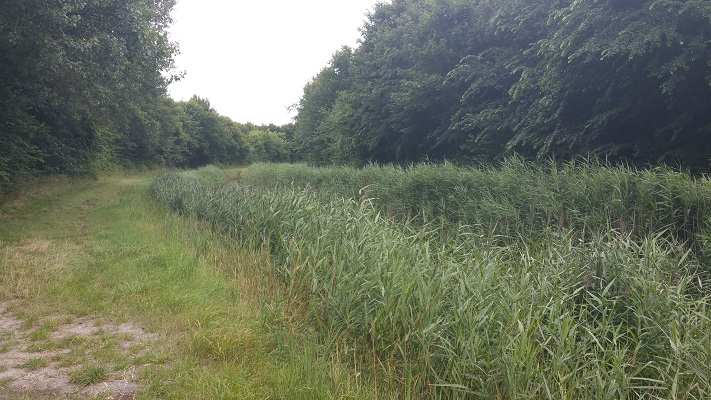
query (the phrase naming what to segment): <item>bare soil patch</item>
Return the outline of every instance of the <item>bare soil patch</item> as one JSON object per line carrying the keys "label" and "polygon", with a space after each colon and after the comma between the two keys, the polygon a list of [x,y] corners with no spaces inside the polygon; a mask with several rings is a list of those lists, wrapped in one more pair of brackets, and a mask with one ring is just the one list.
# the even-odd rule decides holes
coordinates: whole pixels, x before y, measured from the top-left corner
{"label": "bare soil patch", "polygon": [[[141,356],[148,352],[157,339],[157,335],[146,332],[141,326],[130,323],[117,324],[95,318],[66,315],[55,315],[29,322],[18,317],[17,304],[0,303],[0,400],[19,397],[43,399],[47,398],[72,399],[85,398],[132,399],[135,392],[141,388],[138,377],[141,368],[145,366],[140,364]],[[101,378],[87,384],[73,383],[71,373],[86,365],[100,365],[107,371]],[[112,360],[121,359],[120,365],[95,357],[95,350],[100,347],[105,351],[113,352]]]}

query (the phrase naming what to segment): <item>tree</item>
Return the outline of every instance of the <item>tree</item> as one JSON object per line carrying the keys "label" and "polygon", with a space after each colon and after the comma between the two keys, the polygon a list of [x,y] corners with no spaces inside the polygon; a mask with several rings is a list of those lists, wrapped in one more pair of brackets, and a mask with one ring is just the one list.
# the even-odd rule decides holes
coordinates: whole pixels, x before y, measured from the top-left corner
{"label": "tree", "polygon": [[336,120],[342,131],[354,136],[350,142],[356,145],[350,152],[357,154],[361,161],[396,162],[410,162],[443,154],[436,137],[447,129],[452,107],[457,102],[445,80],[446,75],[461,57],[461,53],[469,41],[467,29],[470,7],[467,2],[447,1],[426,1],[418,2],[394,1],[390,4],[378,4],[363,30],[363,43],[353,56],[351,71],[351,89],[342,93]]}
{"label": "tree", "polygon": [[395,0],[377,5],[362,30],[362,43],[348,58],[348,78],[334,84],[332,64],[307,85],[298,108],[296,144],[313,163],[343,161],[337,154],[348,154],[359,163],[370,161],[407,163],[424,158],[491,159],[514,152],[530,157],[556,157],[560,159],[589,154],[637,163],[665,161],[690,166],[706,166],[711,149],[711,115],[708,111],[711,92],[711,2],[700,0],[573,1],[513,0],[425,0],[419,1]]}
{"label": "tree", "polygon": [[166,29],[170,22],[170,13],[175,1],[133,0],[80,1],[8,0],[3,3],[3,12],[0,16],[0,116],[4,146],[0,154],[0,175],[6,184],[22,173],[85,173],[96,159],[107,160],[120,152],[119,143],[124,143],[137,109],[145,109],[163,95],[169,79],[161,74],[172,67],[176,46],[169,41]]}
{"label": "tree", "polygon": [[275,132],[267,130],[251,130],[246,137],[246,142],[248,149],[248,161],[253,162],[285,162],[289,161],[290,153],[290,149],[283,132]]}
{"label": "tree", "polygon": [[328,66],[320,71],[306,86],[300,102],[296,106],[298,113],[294,128],[294,139],[297,145],[295,150],[299,158],[316,165],[322,165],[335,161],[338,143],[340,138],[333,125],[330,121],[332,112],[339,94],[350,86],[349,73],[352,54],[352,50],[345,46],[333,55]]}
{"label": "tree", "polygon": [[542,61],[532,69],[531,80],[518,84],[525,90],[539,91],[552,101],[534,103],[528,112],[547,115],[559,122],[557,127],[548,127],[546,132],[522,119],[520,133],[513,139],[512,144],[529,141],[542,153],[554,153],[566,156],[586,151],[643,162],[667,161],[699,166],[707,163],[710,149],[711,119],[708,107],[711,96],[711,4],[707,1],[641,1],[627,2],[609,0],[592,2],[573,2],[551,14],[552,33],[535,45],[534,50],[543,56]]}
{"label": "tree", "polygon": [[202,166],[212,163],[226,163],[237,164],[246,161],[248,149],[244,137],[243,128],[228,118],[220,115],[210,106],[209,100],[194,96],[187,102],[182,104],[184,111],[183,129],[187,137],[186,148],[186,165],[192,167]]}

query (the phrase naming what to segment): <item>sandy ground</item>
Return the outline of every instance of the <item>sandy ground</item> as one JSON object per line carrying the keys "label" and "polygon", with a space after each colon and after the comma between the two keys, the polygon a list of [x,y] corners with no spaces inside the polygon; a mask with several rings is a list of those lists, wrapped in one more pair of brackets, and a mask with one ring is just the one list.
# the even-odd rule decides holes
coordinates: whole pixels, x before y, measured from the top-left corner
{"label": "sandy ground", "polygon": [[[37,340],[33,341],[31,335],[37,324],[30,327],[13,313],[13,304],[0,302],[0,399],[18,398],[43,399],[67,399],[84,398],[133,399],[135,393],[140,387],[137,376],[141,366],[134,366],[118,371],[107,365],[108,374],[99,382],[89,385],[81,385],[70,382],[69,373],[83,364],[66,365],[72,349],[71,341],[91,343],[107,337],[114,338],[120,342],[115,350],[126,356],[136,356],[147,350],[156,339],[155,335],[147,333],[139,326],[130,323],[114,324],[91,318],[66,315],[54,315],[47,318],[51,323],[52,328],[47,338],[53,343],[70,343],[66,345],[52,346],[48,349],[38,349]],[[92,360],[84,360],[81,362],[92,362]]]}

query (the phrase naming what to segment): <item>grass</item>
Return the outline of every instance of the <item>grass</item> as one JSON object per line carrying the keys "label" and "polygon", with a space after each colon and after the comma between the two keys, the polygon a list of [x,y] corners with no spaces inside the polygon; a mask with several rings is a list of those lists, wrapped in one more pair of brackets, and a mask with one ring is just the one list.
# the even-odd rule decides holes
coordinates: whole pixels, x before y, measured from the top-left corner
{"label": "grass", "polygon": [[182,171],[180,174],[184,177],[190,179],[196,180],[204,184],[217,184],[223,182],[229,178],[230,174],[223,169],[213,165],[209,165],[198,169]]}
{"label": "grass", "polygon": [[[711,396],[711,312],[708,307],[706,219],[711,189],[708,181],[666,170],[636,170],[593,164],[534,166],[513,159],[496,168],[460,169],[449,166],[347,170],[342,168],[310,171],[322,180],[296,179],[288,166],[249,168],[240,184],[210,186],[171,173],[156,177],[149,192],[153,198],[250,248],[269,252],[271,266],[287,289],[285,310],[300,316],[330,350],[327,356],[360,372],[374,397],[603,399],[608,398],[706,398]],[[397,182],[421,182],[420,186],[403,185]]]}
{"label": "grass", "polygon": [[19,368],[23,368],[31,371],[38,370],[38,369],[46,367],[48,364],[48,360],[45,358],[40,357],[36,358],[33,358],[18,366]]}
{"label": "grass", "polygon": [[541,164],[525,162],[517,158],[509,158],[495,166],[459,167],[449,164],[423,164],[406,167],[388,166],[370,166],[358,170],[345,167],[317,168],[300,165],[279,165],[259,164],[249,167],[242,181],[244,185],[284,190],[309,188],[325,199],[334,195],[346,198],[372,200],[382,213],[407,218],[418,218],[425,222],[441,220],[450,225],[478,225],[481,229],[505,236],[528,236],[535,242],[552,229],[563,232],[574,230],[582,235],[590,232],[614,230],[630,234],[636,239],[664,229],[698,250],[702,247],[700,241],[707,224],[706,217],[711,211],[711,186],[707,177],[693,178],[684,173],[665,168],[641,169],[583,161],[560,164],[553,162]]}
{"label": "grass", "polygon": [[76,384],[85,385],[91,385],[103,381],[107,377],[109,372],[105,366],[101,365],[83,365],[69,373],[69,381]]}
{"label": "grass", "polygon": [[[137,366],[142,387],[135,395],[137,399],[168,398],[370,398],[368,391],[346,379],[333,379],[331,375],[349,376],[350,366],[332,362],[313,338],[294,327],[298,320],[283,312],[279,300],[283,295],[265,252],[246,248],[212,231],[208,225],[177,216],[154,204],[147,196],[149,175],[118,175],[79,182],[52,182],[24,191],[22,200],[2,209],[3,219],[0,225],[0,301],[13,304],[10,311],[22,318],[24,331],[33,336],[38,351],[45,347],[69,349],[68,353],[50,361],[64,367],[85,368],[101,364],[109,371]],[[141,326],[157,337],[150,350],[127,354],[118,335],[101,336],[63,342],[50,339],[55,315],[60,315],[114,323],[130,322]],[[303,380],[310,382],[309,389],[302,386]]]}
{"label": "grass", "polygon": [[33,341],[47,340],[54,327],[51,321],[45,321],[41,326],[30,333],[30,339]]}

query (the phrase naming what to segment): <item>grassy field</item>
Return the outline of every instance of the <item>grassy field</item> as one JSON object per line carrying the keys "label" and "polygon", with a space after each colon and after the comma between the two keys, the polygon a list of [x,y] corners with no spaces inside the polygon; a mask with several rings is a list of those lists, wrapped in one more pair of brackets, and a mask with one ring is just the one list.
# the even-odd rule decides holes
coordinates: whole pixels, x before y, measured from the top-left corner
{"label": "grassy field", "polygon": [[[0,207],[0,377],[0,399],[71,398],[111,398],[121,393],[140,399],[168,398],[222,399],[371,398],[372,384],[354,370],[354,362],[331,355],[303,328],[300,316],[283,307],[284,292],[274,273],[270,255],[241,245],[212,230],[206,223],[180,217],[155,204],[147,195],[150,175],[118,175],[89,181],[56,180],[34,184]],[[219,171],[220,179],[238,177],[240,170]],[[34,384],[22,386],[20,379],[38,374]]]}
{"label": "grassy field", "polygon": [[371,389],[372,396],[401,398],[700,399],[711,397],[711,314],[708,291],[711,186],[708,180],[668,170],[642,170],[589,163],[534,165],[512,158],[495,167],[461,169],[450,165],[317,169],[301,166],[250,166],[239,183],[214,183],[197,176],[169,173],[158,176],[151,185],[150,196],[180,213],[206,223],[217,236],[228,237],[260,254],[268,254],[272,267],[286,291],[285,308],[301,316],[331,353],[348,360],[366,376],[378,376]]}

